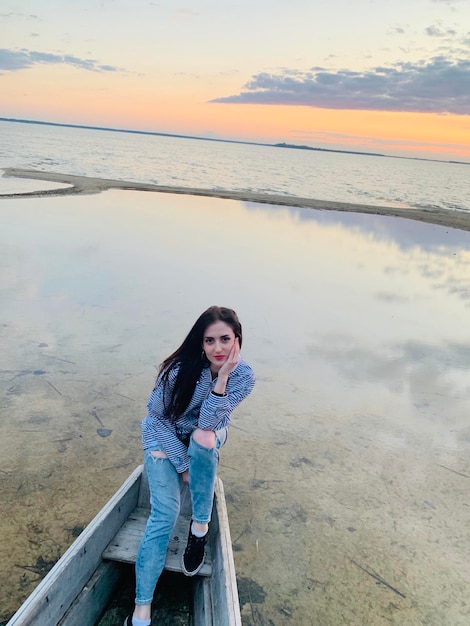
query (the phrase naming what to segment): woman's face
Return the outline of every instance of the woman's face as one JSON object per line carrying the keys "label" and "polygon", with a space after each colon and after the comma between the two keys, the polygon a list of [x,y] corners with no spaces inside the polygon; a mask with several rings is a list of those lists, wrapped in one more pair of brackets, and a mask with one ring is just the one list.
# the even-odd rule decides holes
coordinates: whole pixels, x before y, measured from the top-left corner
{"label": "woman's face", "polygon": [[210,364],[211,371],[215,373],[219,371],[233,347],[235,339],[233,328],[223,321],[217,321],[207,327],[204,334],[202,347]]}

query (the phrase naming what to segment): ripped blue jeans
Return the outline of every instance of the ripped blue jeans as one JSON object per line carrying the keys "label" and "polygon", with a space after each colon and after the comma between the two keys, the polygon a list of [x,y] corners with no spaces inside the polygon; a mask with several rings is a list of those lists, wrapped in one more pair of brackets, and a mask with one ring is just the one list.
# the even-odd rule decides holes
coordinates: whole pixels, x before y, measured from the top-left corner
{"label": "ripped blue jeans", "polygon": [[[156,456],[151,454],[162,450],[158,447],[144,451],[144,463],[148,478],[150,491],[150,505],[151,509],[145,532],[141,541],[136,560],[136,593],[135,604],[140,605],[151,605],[155,588],[164,566],[168,544],[179,513],[182,479],[169,459]],[[218,464],[218,450],[225,443],[227,436],[227,428],[216,432],[216,446],[212,449],[205,448],[191,439],[188,450],[190,459],[189,474],[193,522],[208,523],[211,518],[215,482]]]}

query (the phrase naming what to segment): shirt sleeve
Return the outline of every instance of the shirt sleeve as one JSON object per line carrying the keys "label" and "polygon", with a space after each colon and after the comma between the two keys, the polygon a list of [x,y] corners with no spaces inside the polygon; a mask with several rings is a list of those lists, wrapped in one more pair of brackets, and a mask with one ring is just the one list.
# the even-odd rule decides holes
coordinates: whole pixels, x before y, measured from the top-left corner
{"label": "shirt sleeve", "polygon": [[202,403],[198,423],[199,428],[207,430],[211,430],[215,431],[229,426],[233,410],[250,394],[254,387],[255,383],[255,377],[253,371],[247,364],[243,362],[229,375],[226,388],[226,395],[222,396],[218,396],[211,392]]}
{"label": "shirt sleeve", "polygon": [[187,448],[176,435],[176,424],[166,417],[164,399],[170,395],[176,379],[177,373],[177,368],[170,371],[167,385],[159,378],[150,396],[147,407],[148,409],[148,426],[157,432],[158,439],[169,459],[176,469],[178,473],[182,473],[189,468],[189,458],[187,452]]}
{"label": "shirt sleeve", "polygon": [[[182,473],[189,468],[189,459],[187,447],[178,437],[176,433],[176,424],[167,417],[165,409],[165,398],[168,402],[179,370],[175,368],[170,371],[167,385],[159,378],[150,396],[147,407],[146,429],[155,432],[159,443],[178,473]],[[198,428],[215,431],[229,426],[232,412],[253,389],[255,382],[254,374],[250,367],[245,362],[241,362],[228,378],[225,396],[217,396],[208,389],[199,411]]]}

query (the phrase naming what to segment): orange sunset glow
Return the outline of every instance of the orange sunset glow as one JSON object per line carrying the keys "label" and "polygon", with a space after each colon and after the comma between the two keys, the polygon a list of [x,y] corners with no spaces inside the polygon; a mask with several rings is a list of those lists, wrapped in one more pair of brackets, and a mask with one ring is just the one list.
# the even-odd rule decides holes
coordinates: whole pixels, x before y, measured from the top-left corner
{"label": "orange sunset glow", "polygon": [[[0,117],[109,127],[267,143],[285,142],[323,148],[376,152],[396,156],[470,160],[470,45],[463,24],[470,22],[470,5],[454,0],[445,3],[427,2],[427,11],[401,20],[399,12],[382,1],[373,6],[365,2],[369,19],[357,23],[358,5],[351,8],[338,0],[327,7],[315,7],[303,0],[295,14],[280,5],[267,17],[268,3],[258,0],[251,13],[232,7],[215,7],[203,2],[196,7],[172,9],[146,3],[83,3],[81,11],[64,5],[57,10],[45,2],[35,3],[34,13],[9,0],[3,8],[4,35],[0,59],[1,102]],[[100,30],[99,23],[107,23],[106,34]]]}

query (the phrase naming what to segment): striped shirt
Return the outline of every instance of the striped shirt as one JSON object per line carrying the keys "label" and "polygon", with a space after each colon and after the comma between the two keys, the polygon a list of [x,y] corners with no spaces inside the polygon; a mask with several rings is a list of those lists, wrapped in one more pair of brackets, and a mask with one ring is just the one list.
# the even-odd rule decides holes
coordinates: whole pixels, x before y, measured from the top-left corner
{"label": "striped shirt", "polygon": [[[147,405],[148,413],[142,423],[142,441],[144,450],[155,448],[163,449],[179,473],[183,472],[189,468],[189,461],[187,444],[189,436],[196,428],[215,431],[229,426],[232,412],[253,389],[255,382],[255,377],[251,367],[242,358],[228,377],[225,396],[218,396],[211,392],[216,383],[217,378],[213,380],[209,367],[203,368],[190,402],[183,415],[174,424],[165,413],[164,399],[165,385],[159,375]],[[178,366],[170,371],[168,379],[169,387],[165,390],[168,404],[168,395],[176,381]]]}

